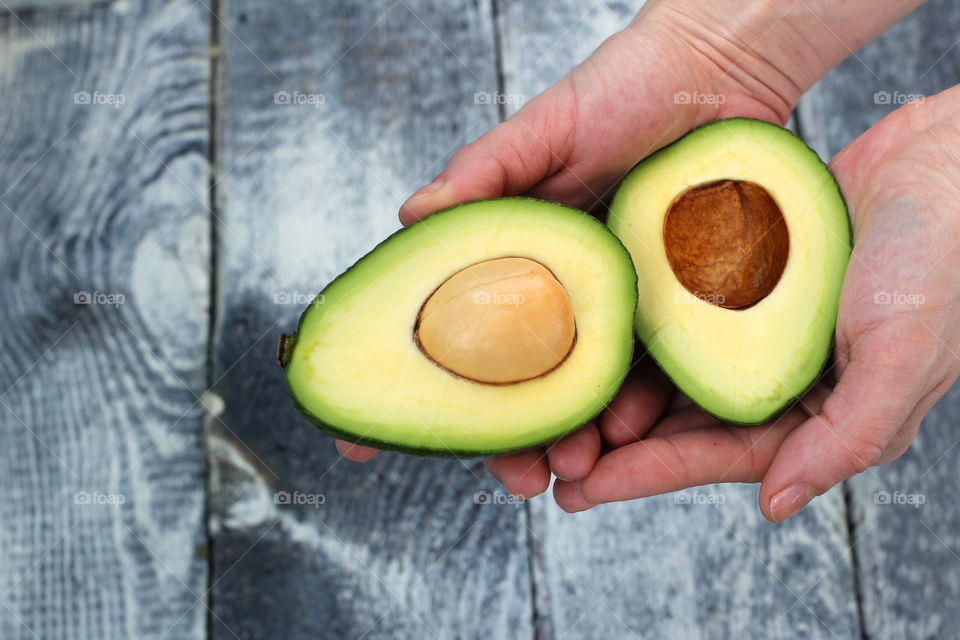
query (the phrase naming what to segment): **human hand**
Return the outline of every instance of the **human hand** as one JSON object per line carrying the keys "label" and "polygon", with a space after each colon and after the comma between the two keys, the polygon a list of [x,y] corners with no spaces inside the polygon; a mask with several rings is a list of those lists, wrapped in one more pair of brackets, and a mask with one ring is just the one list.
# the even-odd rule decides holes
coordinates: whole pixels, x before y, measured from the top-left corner
{"label": "human hand", "polygon": [[[524,194],[590,210],[606,199],[610,190],[636,162],[700,124],[728,115],[746,115],[784,123],[790,112],[789,100],[768,92],[760,98],[727,75],[718,82],[708,59],[669,29],[670,19],[653,10],[644,13],[628,28],[607,40],[591,57],[508,119],[456,153],[442,173],[429,185],[417,192],[400,208],[400,220],[406,225],[435,211],[463,202],[484,198]],[[545,490],[551,475],[542,449],[488,461],[488,467],[517,495],[532,496]],[[549,462],[562,478],[580,478],[588,472],[575,455],[568,465],[566,451],[593,451],[594,460],[599,453],[600,439],[596,426],[589,425],[550,447]],[[339,453],[354,461],[370,460],[378,450],[337,440]],[[765,68],[756,72],[771,86],[779,85],[776,71]],[[724,97],[702,105],[696,96],[720,96]]]}
{"label": "human hand", "polygon": [[908,104],[888,116],[838,154],[831,165],[849,205],[854,229],[854,249],[842,288],[832,372],[838,381],[833,389],[819,383],[796,408],[769,424],[748,428],[722,424],[694,407],[670,413],[655,422],[639,409],[648,405],[628,384],[600,421],[621,426],[621,442],[610,442],[615,449],[597,460],[591,473],[580,482],[558,482],[554,493],[559,504],[570,512],[600,503],[642,497],[713,482],[762,482],[759,499],[763,515],[775,522],[789,518],[813,497],[867,468],[894,460],[909,447],[925,414],[955,381],[960,368],[960,188],[960,86],[918,104]]}
{"label": "human hand", "polygon": [[[754,5],[746,17],[738,0],[724,0],[705,10],[702,3],[679,1],[671,2],[650,1],[628,28],[607,40],[592,56],[510,118],[455,154],[443,172],[429,185],[416,193],[401,207],[400,220],[406,225],[433,212],[468,200],[524,194],[591,210],[602,204],[623,175],[641,159],[699,125],[721,117],[745,116],[784,124],[801,93],[848,53],[834,35],[836,30],[866,42],[907,12],[912,4],[885,0],[865,15],[825,0],[811,1],[811,7],[835,19],[828,31],[819,15],[772,3]],[[560,478],[574,482],[589,473],[604,443],[618,445],[637,438],[607,412],[598,419],[546,448],[488,460],[485,465],[515,495],[530,497],[547,489],[552,471]],[[653,423],[668,403],[668,386],[657,369],[645,363],[627,381],[626,407],[615,412]],[[378,450],[337,441],[337,449],[347,458],[360,462],[372,458]],[[817,28],[825,32],[817,44]]]}

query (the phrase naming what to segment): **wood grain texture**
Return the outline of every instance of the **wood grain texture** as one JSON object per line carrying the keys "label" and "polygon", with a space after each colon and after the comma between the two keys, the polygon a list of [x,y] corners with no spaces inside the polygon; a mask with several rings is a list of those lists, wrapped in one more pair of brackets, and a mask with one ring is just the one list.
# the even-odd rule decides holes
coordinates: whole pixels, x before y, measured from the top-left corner
{"label": "wood grain texture", "polygon": [[86,9],[100,5],[105,4],[110,0],[3,0],[3,4],[0,7],[0,12],[23,12],[39,10],[60,9]]}
{"label": "wood grain texture", "polygon": [[[230,0],[224,14],[219,198],[219,262],[215,376],[223,413],[210,424],[215,637],[366,638],[520,638],[532,636],[532,609],[524,511],[511,505],[474,504],[475,492],[495,487],[478,462],[438,461],[384,453],[364,466],[340,460],[330,440],[293,413],[273,354],[278,332],[292,330],[308,298],[399,226],[395,212],[404,198],[438,172],[451,153],[495,123],[498,109],[489,101],[475,100],[476,93],[496,91],[491,7],[488,2],[454,1],[320,3],[304,0],[275,5],[254,0]],[[276,492],[286,492],[288,503],[276,504]]]}
{"label": "wood grain texture", "polygon": [[[504,91],[508,94],[530,99],[558,81],[572,68],[585,59],[607,38],[626,26],[644,4],[643,0],[580,2],[569,0],[551,2],[548,11],[536,3],[526,3],[521,0],[497,0]],[[523,101],[515,100],[508,103],[508,115],[521,106]]]}
{"label": "wood grain texture", "polygon": [[[538,638],[652,637],[689,638],[763,637],[772,638],[819,637],[857,637],[859,630],[842,492],[832,490],[797,518],[777,527],[764,521],[757,508],[757,487],[742,485],[705,487],[632,503],[603,506],[573,517],[561,512],[547,496],[532,501],[530,524],[534,547]],[[626,25],[643,3],[552,3],[548,13],[528,3],[501,1],[499,15],[502,28],[504,93],[532,96],[560,78],[616,30]]]}
{"label": "wood grain texture", "polygon": [[4,299],[0,312],[0,426],[0,638],[194,638],[204,633],[206,614],[196,597],[206,586],[202,425],[197,395],[204,387],[208,292],[209,222],[204,196],[207,182],[206,129],[208,14],[187,0],[168,2],[143,0],[87,12],[69,10],[0,16],[0,285]]}
{"label": "wood grain texture", "polygon": [[[960,386],[956,385],[928,414],[911,449],[898,462],[870,470],[847,483],[852,507],[853,530],[865,632],[869,638],[954,638],[960,628],[960,486],[956,469],[960,463]],[[829,74],[800,102],[801,128],[823,157],[830,157],[913,94],[930,95],[960,83],[960,7],[955,2],[932,0]],[[919,506],[894,502],[920,497],[926,501]]]}

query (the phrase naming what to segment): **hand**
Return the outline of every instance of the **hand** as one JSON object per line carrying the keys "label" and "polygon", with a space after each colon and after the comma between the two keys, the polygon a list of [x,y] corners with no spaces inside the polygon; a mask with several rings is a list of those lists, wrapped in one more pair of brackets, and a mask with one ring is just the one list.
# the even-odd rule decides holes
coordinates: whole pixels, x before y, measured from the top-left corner
{"label": "hand", "polygon": [[[868,42],[920,2],[884,0],[866,9],[824,0],[811,0],[798,10],[795,3],[785,1],[754,5],[746,14],[738,0],[723,0],[708,6],[695,1],[653,2],[648,3],[629,27],[611,37],[588,59],[513,116],[455,154],[444,171],[433,182],[413,195],[401,208],[400,219],[406,225],[433,212],[465,201],[523,193],[592,211],[607,200],[611,189],[640,160],[698,125],[723,117],[746,116],[784,124],[800,95],[849,52],[837,32],[854,42]],[[530,497],[547,489],[552,471],[560,478],[573,483],[589,474],[604,444],[618,446],[637,439],[638,425],[654,422],[668,404],[669,387],[655,366],[646,363],[626,381],[626,392],[599,419],[544,449],[487,460],[487,468],[515,495]],[[377,450],[337,441],[338,450],[347,458],[361,462],[375,456]],[[555,486],[558,500],[574,486],[562,481]],[[613,416],[630,416],[627,426]]]}
{"label": "hand", "polygon": [[953,383],[960,372],[960,155],[960,86],[918,104],[908,104],[891,114],[838,154],[831,165],[850,207],[854,231],[854,250],[842,287],[834,356],[835,389],[820,383],[797,407],[773,423],[749,428],[721,424],[695,408],[667,414],[655,424],[650,418],[648,398],[635,397],[637,387],[626,386],[600,423],[616,423],[618,414],[628,428],[614,450],[599,459],[586,479],[554,488],[558,503],[567,510],[580,510],[599,503],[641,497],[713,482],[762,482],[759,499],[762,513],[773,522],[784,520],[836,484],[871,467],[894,460],[909,447],[925,414]]}
{"label": "hand", "polygon": [[[698,125],[732,114],[785,122],[798,93],[772,68],[757,66],[750,74],[762,80],[763,91],[745,88],[731,76],[716,77],[711,60],[689,43],[702,36],[689,27],[686,39],[679,38],[660,11],[644,11],[629,28],[612,36],[589,58],[511,117],[456,153],[436,180],[410,197],[400,210],[400,220],[407,225],[437,210],[475,199],[525,194],[589,210],[604,202],[625,173],[644,157]],[[601,448],[598,428],[591,424],[554,444],[546,455],[542,449],[486,461],[489,469],[515,494],[529,497],[543,491],[549,483],[551,466],[560,478],[577,479],[588,473]],[[375,456],[378,450],[337,440],[339,453],[354,461],[366,461]],[[722,96],[722,106],[716,99],[701,104],[694,96]],[[581,456],[569,452],[592,451],[589,467]],[[765,87],[780,87],[787,95],[779,95]]]}

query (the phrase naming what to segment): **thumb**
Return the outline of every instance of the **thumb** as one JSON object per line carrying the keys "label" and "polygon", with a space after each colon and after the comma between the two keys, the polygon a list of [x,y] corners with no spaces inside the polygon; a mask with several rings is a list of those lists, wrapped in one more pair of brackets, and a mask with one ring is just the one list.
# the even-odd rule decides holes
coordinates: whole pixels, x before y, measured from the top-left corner
{"label": "thumb", "polygon": [[886,447],[911,416],[919,398],[923,395],[926,365],[917,355],[926,351],[918,342],[906,339],[891,327],[867,332],[852,347],[849,361],[840,376],[839,382],[825,402],[819,414],[810,418],[788,436],[778,450],[763,479],[759,497],[761,511],[771,521],[780,522],[792,516],[811,500],[846,479],[874,465],[883,463]]}
{"label": "thumb", "polygon": [[[591,56],[553,86],[529,102],[513,116],[456,153],[435,180],[408,199],[401,207],[400,219],[406,225],[435,211],[470,200],[527,194],[587,210],[605,199],[607,193],[637,161],[687,132],[692,127],[716,116],[716,109],[702,109],[697,103],[677,103],[676,92],[696,90],[706,83],[689,63],[687,49],[677,45],[672,34],[621,31],[604,42]],[[726,115],[752,115],[742,110]]]}
{"label": "thumb", "polygon": [[401,206],[399,215],[402,223],[407,225],[435,211],[473,200],[521,194],[562,167],[571,150],[576,117],[573,94],[566,81],[561,81],[524,106],[511,118],[493,128],[455,153],[443,171],[432,182],[415,193]]}

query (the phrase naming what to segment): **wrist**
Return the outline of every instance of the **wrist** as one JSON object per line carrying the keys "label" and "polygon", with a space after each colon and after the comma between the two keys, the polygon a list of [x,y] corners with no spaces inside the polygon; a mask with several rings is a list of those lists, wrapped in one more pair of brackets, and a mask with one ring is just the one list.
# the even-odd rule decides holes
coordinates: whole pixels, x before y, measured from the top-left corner
{"label": "wrist", "polygon": [[754,2],[743,0],[717,0],[708,4],[698,0],[650,0],[627,29],[635,32],[658,31],[669,41],[686,49],[697,80],[697,89],[709,96],[699,114],[700,123],[721,117],[747,116],[785,123],[801,95],[831,68],[921,4],[923,0],[880,0],[870,3],[838,3],[833,0],[810,0],[801,4],[784,1]]}
{"label": "wrist", "polygon": [[[669,46],[683,56],[693,102],[697,105],[696,126],[719,118],[740,116],[757,118],[785,124],[801,93],[799,85],[771,59],[745,43],[745,36],[734,32],[751,30],[746,24],[764,24],[769,5],[756,8],[731,20],[714,5],[712,14],[696,3],[681,1],[675,2],[650,2],[626,29],[639,38],[650,38],[654,33],[663,46]],[[737,19],[746,21],[738,24]]]}

